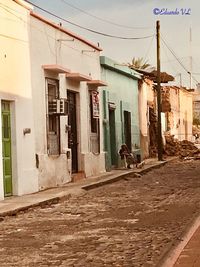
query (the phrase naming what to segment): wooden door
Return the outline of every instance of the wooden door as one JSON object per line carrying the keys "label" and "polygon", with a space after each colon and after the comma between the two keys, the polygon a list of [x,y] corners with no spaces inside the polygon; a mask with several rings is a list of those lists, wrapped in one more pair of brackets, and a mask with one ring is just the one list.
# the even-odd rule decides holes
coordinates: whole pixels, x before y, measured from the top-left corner
{"label": "wooden door", "polygon": [[124,132],[125,142],[130,152],[132,151],[131,138],[131,112],[125,111],[124,112]]}
{"label": "wooden door", "polygon": [[70,129],[68,133],[68,147],[71,148],[72,158],[72,173],[74,173],[78,172],[78,152],[77,131],[77,123],[76,104],[76,93],[69,91],[68,90],[67,95],[69,107],[68,124],[70,127]]}
{"label": "wooden door", "polygon": [[111,162],[112,166],[115,166],[117,163],[117,156],[116,143],[116,139],[115,122],[115,110],[109,109],[109,124],[110,140],[110,146],[111,158]]}

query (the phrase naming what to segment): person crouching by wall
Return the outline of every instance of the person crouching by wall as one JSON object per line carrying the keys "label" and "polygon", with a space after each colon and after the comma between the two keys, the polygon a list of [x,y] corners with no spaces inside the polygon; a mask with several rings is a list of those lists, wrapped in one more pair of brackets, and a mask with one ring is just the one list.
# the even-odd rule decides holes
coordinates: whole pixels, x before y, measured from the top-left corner
{"label": "person crouching by wall", "polygon": [[131,168],[130,165],[132,164],[136,164],[136,168],[137,166],[137,161],[133,155],[132,152],[131,154],[126,144],[122,144],[120,150],[119,149],[119,154],[121,158],[121,160],[123,160],[125,167],[129,169]]}

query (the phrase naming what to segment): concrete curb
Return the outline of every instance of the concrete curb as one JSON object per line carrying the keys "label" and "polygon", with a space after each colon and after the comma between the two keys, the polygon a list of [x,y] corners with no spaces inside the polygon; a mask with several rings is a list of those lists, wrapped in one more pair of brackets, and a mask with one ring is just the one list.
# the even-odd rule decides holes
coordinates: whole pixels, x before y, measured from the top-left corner
{"label": "concrete curb", "polygon": [[171,242],[168,247],[163,253],[160,258],[160,259],[157,264],[156,267],[173,267],[181,253],[184,248],[192,237],[195,232],[200,226],[200,215],[197,216],[199,217],[194,217],[191,222],[187,225],[186,229],[184,230],[182,234],[178,239],[178,240]]}
{"label": "concrete curb", "polygon": [[172,160],[159,162],[155,165],[153,165],[153,164],[143,169],[140,169],[129,171],[123,174],[120,174],[116,176],[107,178],[103,180],[92,183],[91,184],[82,186],[82,189],[87,190],[87,191],[92,189],[97,188],[104,185],[113,183],[123,179],[125,177],[130,174],[144,174],[154,169],[155,169],[159,168],[163,166],[167,163],[173,160],[175,159],[172,159]]}
{"label": "concrete curb", "polygon": [[[51,192],[43,195],[43,192],[39,192],[32,195],[27,195],[23,198],[17,197],[17,200],[14,199],[0,204],[2,204],[2,211],[0,206],[0,217],[10,216],[14,216],[21,211],[25,211],[31,208],[48,205],[55,204],[63,199],[68,198],[73,194],[75,194],[74,187],[77,193],[78,188],[78,195],[92,189],[99,187],[104,185],[113,183],[123,179],[130,174],[143,174],[148,172],[154,169],[158,168],[175,159],[173,158],[163,162],[158,162],[146,165],[143,169],[131,170],[118,174],[115,173],[110,175],[109,177],[100,178],[100,180],[95,181],[90,181],[84,185],[82,184],[73,185],[73,188],[69,186],[70,187],[61,187],[62,192]],[[56,191],[59,188],[55,188]],[[6,207],[3,207],[4,203]],[[14,207],[10,207],[13,205]]]}
{"label": "concrete curb", "polygon": [[88,191],[89,190],[99,187],[103,186],[104,185],[113,183],[118,181],[122,179],[126,176],[130,174],[134,173],[134,171],[130,171],[123,174],[120,174],[116,176],[107,178],[103,180],[92,183],[91,184],[82,186],[81,188]]}
{"label": "concrete curb", "polygon": [[53,197],[53,198],[37,202],[37,203],[28,204],[24,206],[18,207],[20,208],[15,208],[15,209],[3,212],[0,212],[0,217],[10,216],[14,216],[18,213],[22,211],[25,211],[31,208],[37,207],[39,206],[57,204],[61,198],[59,197]]}

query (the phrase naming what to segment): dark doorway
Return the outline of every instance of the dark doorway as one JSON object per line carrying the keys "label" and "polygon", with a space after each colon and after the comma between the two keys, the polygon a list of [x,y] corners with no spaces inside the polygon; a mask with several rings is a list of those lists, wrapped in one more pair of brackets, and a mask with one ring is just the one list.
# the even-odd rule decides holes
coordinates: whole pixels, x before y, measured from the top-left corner
{"label": "dark doorway", "polygon": [[71,150],[72,156],[71,154],[72,162],[72,173],[74,173],[78,172],[78,160],[77,145],[78,147],[77,138],[77,123],[76,104],[76,93],[69,91],[67,91],[67,95],[69,108],[68,123],[69,127],[68,136],[68,147],[72,149]]}
{"label": "dark doorway", "polygon": [[130,152],[132,150],[131,141],[131,112],[125,111],[124,112],[124,132],[125,142]]}
{"label": "dark doorway", "polygon": [[110,140],[110,147],[111,161],[111,165],[114,166],[116,165],[116,139],[115,122],[115,110],[109,109],[109,124]]}

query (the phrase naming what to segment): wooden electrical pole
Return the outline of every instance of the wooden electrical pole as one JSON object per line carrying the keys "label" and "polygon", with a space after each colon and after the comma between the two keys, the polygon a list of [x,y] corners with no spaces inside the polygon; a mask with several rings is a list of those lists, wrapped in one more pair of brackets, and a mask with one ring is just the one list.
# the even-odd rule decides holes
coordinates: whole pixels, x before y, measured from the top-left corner
{"label": "wooden electrical pole", "polygon": [[157,111],[158,115],[157,128],[157,143],[158,157],[158,161],[162,161],[163,159],[163,147],[162,136],[161,117],[161,84],[160,86],[161,81],[160,64],[160,21],[157,21],[156,24],[157,48]]}

